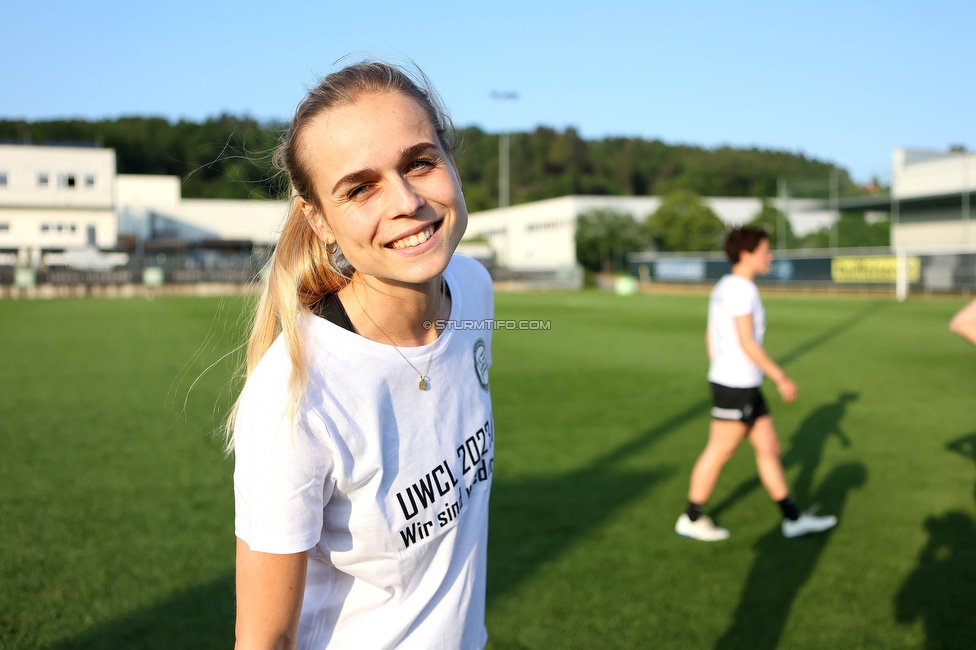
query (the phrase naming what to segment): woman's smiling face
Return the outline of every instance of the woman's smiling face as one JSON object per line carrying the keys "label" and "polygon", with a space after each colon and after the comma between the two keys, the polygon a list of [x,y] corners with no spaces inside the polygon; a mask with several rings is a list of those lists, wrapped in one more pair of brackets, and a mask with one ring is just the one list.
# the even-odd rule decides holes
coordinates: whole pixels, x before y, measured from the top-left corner
{"label": "woman's smiling face", "polygon": [[395,284],[417,284],[429,281],[444,271],[467,226],[467,213],[454,161],[441,143],[427,113],[416,100],[399,93],[365,94],[354,102],[325,111],[311,120],[301,136],[301,156],[315,192],[315,203],[305,202],[306,216],[318,236],[327,243],[336,242],[351,265],[363,276]]}

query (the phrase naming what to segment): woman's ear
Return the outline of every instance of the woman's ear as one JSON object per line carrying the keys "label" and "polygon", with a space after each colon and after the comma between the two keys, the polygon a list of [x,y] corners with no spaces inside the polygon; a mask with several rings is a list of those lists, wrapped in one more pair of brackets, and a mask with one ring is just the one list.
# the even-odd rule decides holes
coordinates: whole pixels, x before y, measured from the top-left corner
{"label": "woman's ear", "polygon": [[332,230],[324,216],[316,206],[302,197],[298,197],[299,206],[306,220],[318,238],[328,245],[334,243],[336,239]]}

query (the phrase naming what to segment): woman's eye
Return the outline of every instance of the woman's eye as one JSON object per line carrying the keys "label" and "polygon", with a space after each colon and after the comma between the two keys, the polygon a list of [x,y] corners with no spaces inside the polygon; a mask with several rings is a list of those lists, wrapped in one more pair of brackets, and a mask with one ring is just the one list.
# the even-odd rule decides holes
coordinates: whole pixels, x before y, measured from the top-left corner
{"label": "woman's eye", "polygon": [[355,187],[347,193],[348,198],[355,198],[360,196],[368,190],[369,186],[365,185],[361,185]]}
{"label": "woman's eye", "polygon": [[432,167],[436,164],[433,160],[425,158],[421,158],[423,159],[418,159],[410,163],[409,169],[413,171],[428,169]]}

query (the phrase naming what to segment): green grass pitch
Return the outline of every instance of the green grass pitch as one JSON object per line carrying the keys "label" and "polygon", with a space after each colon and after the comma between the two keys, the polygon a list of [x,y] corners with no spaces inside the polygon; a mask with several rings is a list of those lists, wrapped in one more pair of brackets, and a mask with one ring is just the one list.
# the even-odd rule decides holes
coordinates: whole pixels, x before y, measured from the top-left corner
{"label": "green grass pitch", "polygon": [[[549,320],[551,330],[495,332],[491,381],[497,436],[490,530],[488,614],[491,650],[557,648],[976,648],[976,350],[948,333],[946,325],[962,300],[911,300],[904,304],[875,299],[767,296],[767,348],[797,381],[801,397],[787,406],[766,386],[789,478],[801,508],[817,502],[841,521],[831,533],[792,541],[780,537],[778,511],[758,485],[748,444],[729,463],[708,509],[733,535],[726,543],[706,544],[676,537],[672,525],[684,507],[689,471],[706,438],[708,411],[704,342],[705,296],[580,293],[498,294],[496,318]],[[233,469],[214,435],[235,393],[233,348],[246,331],[247,299],[161,298],[146,300],[2,301],[0,314],[0,648],[228,648],[233,640]]]}

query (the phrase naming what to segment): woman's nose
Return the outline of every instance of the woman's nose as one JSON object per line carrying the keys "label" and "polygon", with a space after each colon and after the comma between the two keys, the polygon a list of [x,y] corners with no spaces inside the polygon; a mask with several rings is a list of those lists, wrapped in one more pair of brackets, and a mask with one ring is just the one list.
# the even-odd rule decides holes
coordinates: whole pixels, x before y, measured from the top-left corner
{"label": "woman's nose", "polygon": [[401,176],[397,176],[393,183],[393,189],[391,193],[391,209],[397,214],[394,216],[412,216],[424,205],[425,200],[419,190],[411,184],[409,180]]}

